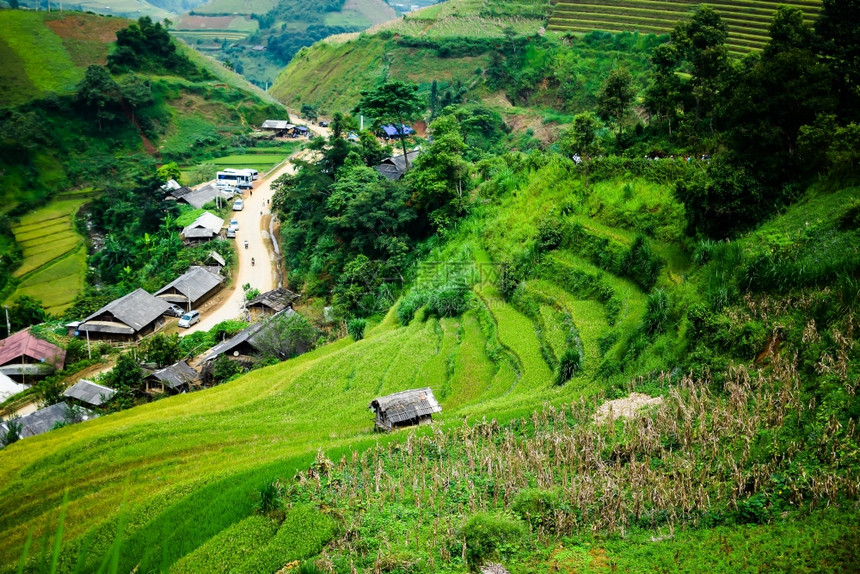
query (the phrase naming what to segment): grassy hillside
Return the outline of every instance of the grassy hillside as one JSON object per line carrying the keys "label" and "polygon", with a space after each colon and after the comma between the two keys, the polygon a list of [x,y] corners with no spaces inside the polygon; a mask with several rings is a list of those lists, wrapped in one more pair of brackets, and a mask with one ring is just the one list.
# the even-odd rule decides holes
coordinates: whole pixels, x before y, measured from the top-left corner
{"label": "grassy hillside", "polygon": [[121,19],[105,18],[94,15],[68,12],[64,14],[13,10],[0,10],[0,49],[4,56],[0,61],[0,107],[20,104],[51,92],[62,94],[71,92],[79,81],[83,79],[86,67],[92,64],[105,64],[110,43],[115,40],[116,31],[127,26],[129,21]]}
{"label": "grassy hillside", "polygon": [[[423,262],[430,276],[449,265],[474,267],[469,309],[459,318],[428,317],[423,309],[403,327],[395,306],[356,343],[348,338],[210,390],[172,398],[22,441],[0,452],[0,555],[7,571],[13,571],[31,532],[33,569],[52,541],[61,505],[65,509],[59,571],[93,570],[113,553],[119,570],[274,572],[289,561],[316,555],[323,548],[336,571],[371,571],[382,562],[392,571],[463,572],[467,566],[459,559],[466,520],[480,510],[508,508],[527,488],[564,489],[565,496],[582,497],[582,516],[557,506],[558,525],[532,521],[532,530],[554,536],[531,538],[504,551],[514,573],[557,564],[596,569],[594,555],[633,566],[644,553],[668,565],[684,563],[689,571],[706,571],[676,554],[691,544],[708,550],[740,535],[719,525],[734,524],[740,508],[761,525],[745,530],[757,563],[772,555],[789,564],[829,557],[835,570],[855,564],[855,554],[828,555],[828,549],[857,536],[856,524],[817,511],[807,518],[792,513],[793,500],[845,501],[857,467],[835,470],[826,461],[830,449],[851,447],[855,431],[830,429],[820,439],[827,453],[801,464],[814,482],[800,483],[800,469],[772,455],[762,440],[789,440],[779,420],[800,407],[797,368],[808,386],[819,376],[812,364],[843,349],[834,372],[832,401],[857,370],[850,334],[855,318],[833,315],[841,295],[827,290],[787,296],[751,291],[746,299],[733,298],[721,311],[709,312],[725,265],[735,265],[740,275],[773,245],[797,245],[792,260],[817,252],[824,266],[837,264],[823,255],[858,237],[838,224],[858,189],[812,190],[805,201],[750,236],[729,245],[705,245],[695,264],[682,253],[683,211],[662,181],[670,169],[699,169],[681,164],[652,169],[646,161],[627,166],[639,177],[612,175],[618,166],[606,165],[590,190],[567,160],[511,155],[507,169],[486,177],[480,189],[483,204]],[[632,485],[615,503],[590,495],[567,480],[558,445],[563,443],[582,470],[605,487],[632,479],[632,459],[652,461],[646,484],[663,490],[696,460],[713,479],[702,482],[713,502],[677,485],[678,497],[650,497],[640,520]],[[366,406],[374,396],[420,386],[431,386],[444,408],[434,428],[375,436]],[[591,425],[598,395],[623,396],[633,388],[665,399],[647,447],[644,427]],[[662,265],[654,280],[673,303],[659,330],[643,331],[653,313],[647,278],[619,264],[644,230]],[[261,491],[274,477],[281,480],[275,490],[295,507],[275,521],[254,517]],[[560,360],[569,348],[582,349],[582,367],[564,386],[554,384]],[[586,534],[595,516],[621,523],[632,543]],[[510,297],[501,296],[498,270],[514,265],[531,269]],[[774,329],[781,329],[785,361],[753,363]],[[339,525],[329,532],[323,517],[310,520],[322,530],[303,526],[302,502],[324,509]],[[722,449],[738,454],[751,445],[749,475],[733,474]],[[814,543],[772,554],[768,549],[803,537],[820,523],[822,535]],[[800,340],[810,337],[807,312],[818,304],[817,344],[800,351]],[[656,524],[658,532],[688,523],[690,529],[644,547]],[[714,378],[697,383],[670,372],[678,368]],[[708,364],[734,366],[708,374],[695,365],[709,352]],[[739,498],[733,489],[754,477],[763,482]],[[685,427],[706,429],[688,443],[678,442]],[[768,526],[770,513],[784,507],[788,521]],[[734,550],[725,550],[726,572],[743,559]],[[813,404],[803,417],[825,416]],[[774,483],[794,494],[777,498]],[[603,452],[592,469],[588,452]],[[724,424],[700,416],[713,410]],[[827,242],[800,241],[801,237],[828,237]],[[509,470],[495,476],[489,469],[501,465]],[[594,434],[575,439],[578,427]],[[296,535],[307,531],[300,551]]]}
{"label": "grassy hillside", "polygon": [[[596,2],[589,0],[560,0],[554,4],[547,28],[554,31],[567,31],[580,33],[598,30],[613,32],[635,31],[660,34],[669,33],[678,21],[687,18],[692,10],[701,3],[697,1],[607,0]],[[741,54],[762,48],[768,39],[768,27],[779,5],[797,7],[803,11],[806,20],[810,25],[815,20],[821,5],[820,0],[804,0],[780,2],[749,0],[719,0],[706,3],[721,14],[729,30],[729,38],[727,44],[734,53]]]}

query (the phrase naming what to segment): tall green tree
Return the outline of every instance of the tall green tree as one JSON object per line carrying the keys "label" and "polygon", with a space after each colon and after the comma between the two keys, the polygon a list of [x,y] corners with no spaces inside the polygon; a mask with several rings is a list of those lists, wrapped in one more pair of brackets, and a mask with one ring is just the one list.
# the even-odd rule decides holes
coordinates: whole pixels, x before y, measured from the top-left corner
{"label": "tall green tree", "polygon": [[589,164],[592,157],[601,153],[603,148],[598,132],[602,127],[599,119],[592,112],[583,112],[575,116],[570,128],[563,132],[559,142],[562,151],[569,156],[579,156],[585,168],[586,189],[589,185]]}
{"label": "tall green tree", "polygon": [[[376,120],[381,123],[393,123],[399,131],[402,126],[415,120],[423,113],[425,107],[422,99],[417,94],[418,86],[397,80],[392,80],[373,90],[361,90],[361,98],[355,110]],[[409,166],[405,137],[401,134],[401,143],[407,170]]]}
{"label": "tall green tree", "polygon": [[681,80],[676,71],[678,64],[679,56],[677,46],[669,43],[655,47],[651,57],[651,67],[650,82],[645,94],[645,107],[651,115],[667,122],[669,135],[671,138],[673,121],[677,118],[677,111],[681,103],[684,90]]}
{"label": "tall green tree", "polygon": [[613,118],[618,126],[618,135],[622,135],[625,118],[629,112],[635,96],[632,76],[629,71],[623,68],[617,68],[612,70],[604,82],[597,96],[598,113],[603,119]]}
{"label": "tall green tree", "polygon": [[28,295],[20,295],[8,309],[8,314],[11,327],[11,334],[33,325],[37,325],[44,322],[48,318],[41,301]]}
{"label": "tall green tree", "polygon": [[671,33],[671,40],[677,46],[681,64],[689,69],[691,90],[695,103],[695,117],[697,121],[704,118],[712,118],[711,114],[717,102],[722,82],[729,67],[728,52],[725,44],[727,37],[727,27],[717,12],[705,5],[698,8],[690,20],[679,22]]}
{"label": "tall green tree", "polygon": [[113,107],[118,103],[120,96],[120,90],[119,86],[104,66],[91,65],[86,70],[84,79],[77,85],[77,100],[95,112],[99,131],[102,131],[102,121],[115,118]]}
{"label": "tall green tree", "polygon": [[860,0],[823,0],[820,13],[815,25],[815,31],[822,41],[821,52],[834,72],[840,101],[840,114],[847,119],[857,121],[860,117]]}

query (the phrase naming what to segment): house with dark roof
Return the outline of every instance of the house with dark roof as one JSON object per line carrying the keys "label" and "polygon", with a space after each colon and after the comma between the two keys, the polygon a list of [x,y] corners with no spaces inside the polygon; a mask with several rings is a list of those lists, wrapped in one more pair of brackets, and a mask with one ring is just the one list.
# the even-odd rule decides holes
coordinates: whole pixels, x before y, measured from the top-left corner
{"label": "house with dark roof", "polygon": [[66,354],[65,350],[44,340],[35,337],[28,328],[0,341],[0,373],[20,383],[28,383],[44,377],[63,368]]}
{"label": "house with dark roof", "polygon": [[259,295],[246,304],[248,311],[253,319],[274,315],[286,309],[291,309],[294,302],[302,296],[287,289],[281,288],[276,289]]}
{"label": "house with dark roof", "polygon": [[262,321],[251,325],[226,341],[212,348],[200,364],[204,365],[202,372],[207,379],[211,376],[214,361],[220,357],[225,356],[244,365],[251,366],[257,359],[256,355],[274,344],[292,346],[290,350],[292,355],[300,355],[308,351],[310,343],[303,341],[292,341],[278,338],[277,332],[270,329],[276,329],[278,317],[289,317],[297,313],[291,308],[287,308],[268,317]]}
{"label": "house with dark roof", "polygon": [[206,204],[215,201],[218,197],[225,201],[233,198],[234,194],[231,192],[218,187],[212,184],[207,185],[194,189],[183,187],[170,193],[170,196],[175,199],[178,203],[185,203],[197,209],[203,208]]}
{"label": "house with dark roof", "polygon": [[[21,426],[20,438],[25,438],[42,434],[51,430],[59,423],[64,424],[71,424],[88,420],[95,417],[94,413],[85,409],[70,409],[66,404],[61,402],[23,416],[17,421]],[[0,423],[0,434],[4,434],[8,431],[7,423]]]}
{"label": "house with dark roof", "polygon": [[430,422],[434,413],[441,412],[442,408],[438,403],[430,387],[403,391],[374,399],[368,407],[375,412],[375,429],[389,431],[400,427],[424,424]]}
{"label": "house with dark roof", "polygon": [[149,372],[144,378],[144,391],[148,394],[178,394],[184,392],[188,392],[201,384],[201,378],[199,373],[184,361],[180,361],[170,366],[159,370]]}
{"label": "house with dark roof", "polygon": [[406,137],[415,133],[414,129],[401,123],[400,130],[394,124],[387,124],[380,127],[383,137],[387,140],[396,139],[400,139],[401,136]]}
{"label": "house with dark roof", "polygon": [[71,334],[78,336],[88,335],[90,339],[117,341],[135,341],[160,329],[165,323],[164,314],[168,312],[171,305],[168,301],[154,296],[140,288],[108,304],[80,322],[67,325]]}
{"label": "house with dark roof", "polygon": [[[403,153],[386,159],[381,163],[374,167],[378,172],[389,180],[398,180],[406,173],[407,167]],[[407,153],[405,156],[408,160],[410,168],[421,152],[420,150],[414,150]]]}
{"label": "house with dark roof", "polygon": [[224,277],[217,273],[213,273],[208,268],[197,266],[191,266],[187,272],[159,290],[153,295],[172,304],[176,304],[186,309],[190,309],[196,307],[221,289]]}
{"label": "house with dark roof", "polygon": [[110,401],[117,392],[116,390],[85,379],[81,379],[72,386],[66,389],[63,394],[72,404],[76,404],[83,407],[99,407]]}

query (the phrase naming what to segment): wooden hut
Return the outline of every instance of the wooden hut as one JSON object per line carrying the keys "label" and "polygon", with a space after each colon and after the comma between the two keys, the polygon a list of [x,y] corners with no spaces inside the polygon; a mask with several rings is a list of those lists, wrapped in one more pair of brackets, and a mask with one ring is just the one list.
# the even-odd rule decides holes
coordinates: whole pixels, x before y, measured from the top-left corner
{"label": "wooden hut", "polygon": [[253,320],[263,317],[274,315],[287,309],[291,309],[294,302],[301,296],[285,288],[277,288],[277,289],[261,294],[246,304],[246,306]]}
{"label": "wooden hut", "polygon": [[144,377],[145,391],[148,394],[177,394],[190,391],[201,384],[201,379],[199,373],[184,361],[180,361],[170,366],[153,372]]}
{"label": "wooden hut", "polygon": [[440,413],[442,409],[435,398],[430,388],[422,388],[420,389],[408,390],[374,399],[368,407],[374,411],[376,429],[388,431],[401,427],[424,424],[431,421],[433,413]]}

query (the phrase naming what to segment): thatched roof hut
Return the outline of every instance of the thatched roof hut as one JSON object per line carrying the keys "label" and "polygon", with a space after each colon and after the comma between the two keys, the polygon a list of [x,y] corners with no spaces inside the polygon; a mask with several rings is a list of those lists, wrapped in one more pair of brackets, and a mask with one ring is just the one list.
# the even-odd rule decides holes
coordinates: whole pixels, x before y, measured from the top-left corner
{"label": "thatched roof hut", "polygon": [[374,399],[368,407],[374,411],[376,416],[375,423],[377,429],[388,431],[398,427],[417,425],[430,422],[433,413],[440,413],[442,409],[429,387],[420,389],[408,390]]}

